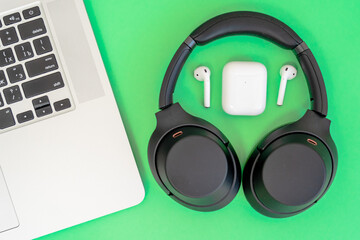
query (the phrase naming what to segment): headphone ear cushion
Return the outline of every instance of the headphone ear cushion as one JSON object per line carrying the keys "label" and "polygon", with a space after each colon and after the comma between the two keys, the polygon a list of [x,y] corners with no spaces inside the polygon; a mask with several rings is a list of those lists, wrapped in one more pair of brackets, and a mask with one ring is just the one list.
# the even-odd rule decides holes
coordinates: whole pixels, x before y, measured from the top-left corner
{"label": "headphone ear cushion", "polygon": [[303,133],[292,133],[281,137],[269,144],[263,149],[255,151],[246,164],[244,171],[244,191],[247,198],[251,205],[258,211],[266,216],[275,217],[288,217],[300,213],[314,204],[324,193],[329,186],[332,178],[333,170],[333,164],[331,153],[325,144],[319,139],[311,135]]}
{"label": "headphone ear cushion", "polygon": [[185,126],[177,128],[170,132],[163,138],[158,147],[156,155],[156,165],[158,176],[162,183],[168,190],[172,198],[183,205],[192,209],[203,211],[211,211],[219,209],[225,206],[234,198],[240,188],[241,170],[236,154],[229,143],[224,143],[213,133],[201,127],[195,126]]}

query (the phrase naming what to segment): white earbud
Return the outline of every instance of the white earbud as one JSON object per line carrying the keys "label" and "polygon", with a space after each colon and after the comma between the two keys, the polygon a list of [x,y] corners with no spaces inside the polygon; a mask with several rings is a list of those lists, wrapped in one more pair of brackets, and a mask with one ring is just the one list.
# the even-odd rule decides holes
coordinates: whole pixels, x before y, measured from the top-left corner
{"label": "white earbud", "polygon": [[296,77],[297,73],[297,71],[294,66],[289,65],[285,65],[280,69],[281,80],[278,97],[277,104],[278,105],[280,106],[283,105],[284,98],[287,82],[287,81],[292,79]]}
{"label": "white earbud", "polygon": [[208,108],[209,106],[210,108],[210,77],[211,73],[208,67],[202,66],[201,66],[194,70],[194,77],[199,81],[204,81],[204,106]]}

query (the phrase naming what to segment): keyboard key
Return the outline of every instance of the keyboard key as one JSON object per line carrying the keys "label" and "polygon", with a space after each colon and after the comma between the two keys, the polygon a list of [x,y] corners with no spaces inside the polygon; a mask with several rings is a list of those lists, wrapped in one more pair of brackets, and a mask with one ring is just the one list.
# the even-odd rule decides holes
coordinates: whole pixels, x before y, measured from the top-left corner
{"label": "keyboard key", "polygon": [[14,120],[12,112],[10,108],[5,108],[7,109],[0,110],[0,129],[4,129],[15,125],[15,120]]}
{"label": "keyboard key", "polygon": [[7,85],[7,82],[4,71],[2,70],[0,70],[0,87],[3,87]]}
{"label": "keyboard key", "polygon": [[53,51],[52,50],[52,48],[49,37],[47,36],[40,38],[33,41],[34,47],[37,54],[40,55],[45,53]]}
{"label": "keyboard key", "polygon": [[31,110],[21,113],[17,114],[16,116],[18,123],[23,123],[31,120],[34,119],[34,116],[32,111]]}
{"label": "keyboard key", "polygon": [[58,101],[54,103],[55,112],[56,111],[60,111],[71,107],[71,104],[69,99],[64,99],[59,101]]}
{"label": "keyboard key", "polygon": [[51,74],[34,80],[23,83],[22,86],[26,98],[28,98],[42,94],[48,92],[64,87],[64,83],[60,73],[56,71],[56,73]]}
{"label": "keyboard key", "polygon": [[21,18],[20,13],[17,12],[6,16],[5,15],[3,19],[6,26],[7,25],[8,25],[16,23],[21,21]]}
{"label": "keyboard key", "polygon": [[4,106],[4,102],[0,93],[0,107],[3,107]]}
{"label": "keyboard key", "polygon": [[2,27],[2,23],[0,19],[0,29]]}
{"label": "keyboard key", "polygon": [[45,96],[35,99],[32,101],[37,117],[41,117],[52,113],[53,112],[51,107],[49,99],[47,96]]}
{"label": "keyboard key", "polygon": [[48,115],[52,113],[53,112],[51,106],[52,105],[48,105],[39,109],[35,110],[37,118],[38,117],[40,117]]}
{"label": "keyboard key", "polygon": [[32,104],[33,104],[35,110],[39,109],[45,106],[50,105],[50,102],[48,97],[46,96],[45,96],[32,100]]}
{"label": "keyboard key", "polygon": [[26,79],[26,76],[23,68],[21,64],[7,68],[7,71],[6,69],[9,79],[9,81],[12,83],[18,82]]}
{"label": "keyboard key", "polygon": [[11,87],[10,87],[3,90],[3,91],[7,104],[10,104],[21,101],[23,98],[18,85],[16,85]]}
{"label": "keyboard key", "polygon": [[15,59],[12,51],[11,48],[6,48],[8,49],[0,50],[0,67],[5,67],[3,66],[9,65],[15,63]]}
{"label": "keyboard key", "polygon": [[24,19],[28,19],[33,17],[41,15],[40,14],[40,10],[38,6],[34,7],[33,7],[29,9],[27,9],[23,11],[22,12],[22,13],[24,17]]}
{"label": "keyboard key", "polygon": [[5,29],[0,31],[0,38],[4,47],[5,46],[15,43],[19,41],[16,31],[14,27],[10,27],[12,28]]}
{"label": "keyboard key", "polygon": [[34,53],[31,46],[29,42],[28,42],[21,44],[14,47],[18,60],[20,61],[31,58],[34,56]]}
{"label": "keyboard key", "polygon": [[21,24],[18,25],[18,29],[21,37],[23,40],[37,36],[43,34],[47,32],[45,27],[43,19],[37,19],[35,20]]}
{"label": "keyboard key", "polygon": [[52,54],[47,56],[30,61],[25,64],[29,77],[32,77],[45,73],[58,69],[58,65],[54,54]]}

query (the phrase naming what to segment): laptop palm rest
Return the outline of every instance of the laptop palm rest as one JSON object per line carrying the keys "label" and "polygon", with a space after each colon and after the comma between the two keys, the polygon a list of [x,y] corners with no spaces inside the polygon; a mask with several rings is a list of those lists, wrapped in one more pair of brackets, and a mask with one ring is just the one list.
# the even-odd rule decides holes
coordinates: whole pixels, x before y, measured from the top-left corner
{"label": "laptop palm rest", "polygon": [[0,169],[0,233],[17,227],[19,226],[19,224],[15,210],[8,190],[3,174],[1,168]]}

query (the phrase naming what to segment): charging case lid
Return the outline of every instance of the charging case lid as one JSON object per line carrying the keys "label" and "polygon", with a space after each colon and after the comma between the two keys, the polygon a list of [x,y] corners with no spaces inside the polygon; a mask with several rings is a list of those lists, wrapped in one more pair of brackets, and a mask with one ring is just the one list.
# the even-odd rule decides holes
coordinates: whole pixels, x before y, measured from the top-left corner
{"label": "charging case lid", "polygon": [[222,106],[225,112],[231,115],[259,115],[265,110],[266,104],[267,80],[267,71],[265,66],[258,62],[244,62],[236,61],[234,62],[230,62],[225,65],[223,69],[222,90]]}

